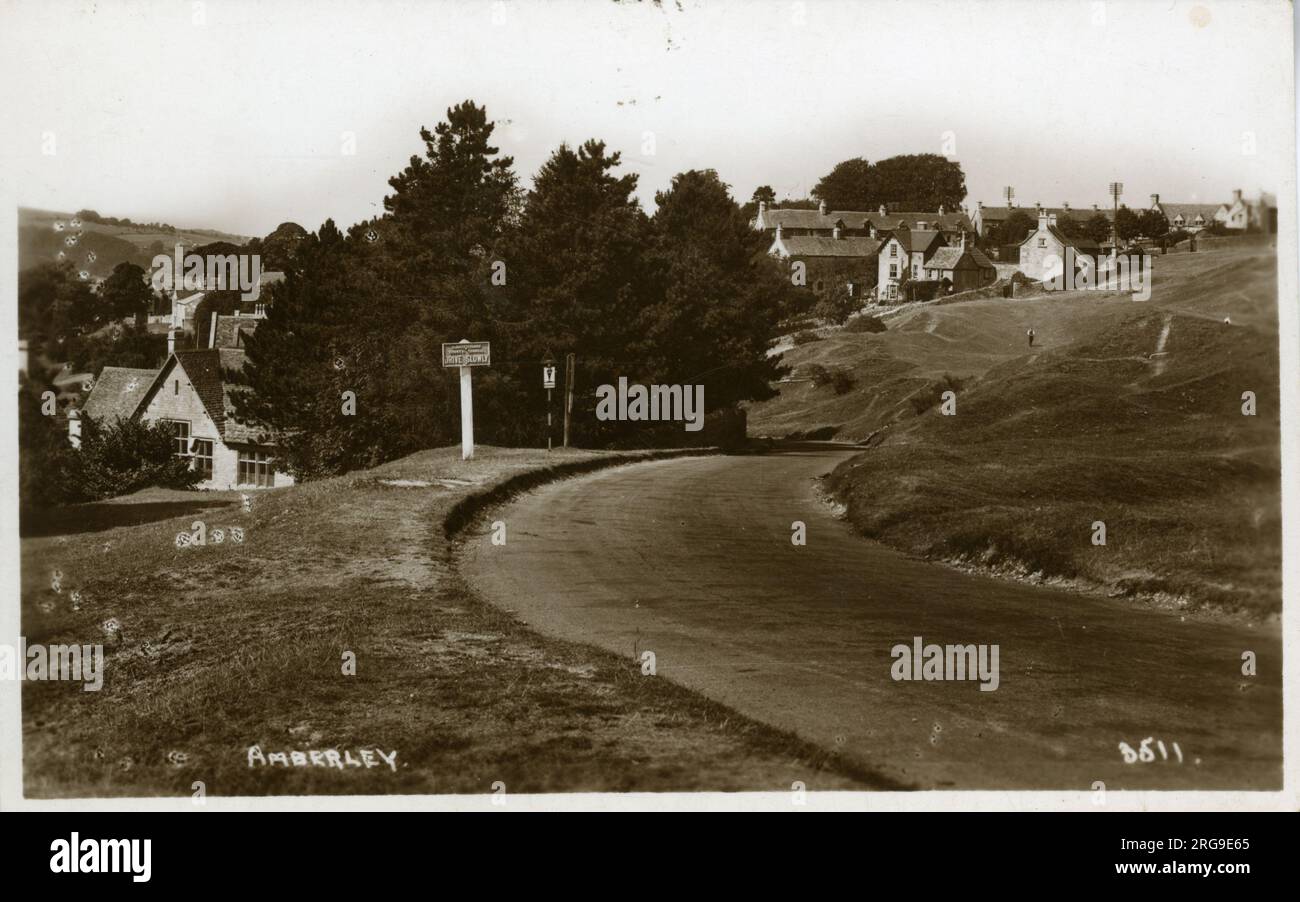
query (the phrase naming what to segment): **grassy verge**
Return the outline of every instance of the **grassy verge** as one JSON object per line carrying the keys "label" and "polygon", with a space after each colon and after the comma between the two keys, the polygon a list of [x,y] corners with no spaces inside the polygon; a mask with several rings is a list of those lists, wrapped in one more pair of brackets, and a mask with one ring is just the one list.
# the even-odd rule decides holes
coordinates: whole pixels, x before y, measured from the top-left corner
{"label": "grassy verge", "polygon": [[[362,473],[253,495],[246,511],[237,493],[151,492],[34,521],[22,544],[24,633],[30,643],[105,643],[105,684],[101,692],[82,692],[79,684],[28,682],[23,685],[24,777],[28,797],[190,796],[197,780],[210,795],[425,793],[488,793],[499,780],[512,792],[603,790],[786,790],[798,779],[814,790],[875,785],[825,752],[662,680],[642,677],[635,662],[537,635],[505,612],[480,603],[449,568],[448,524],[462,524],[484,506],[540,478],[551,478],[637,456],[481,448],[475,461],[461,462],[456,448],[424,452]],[[377,766],[249,764],[249,748],[263,754],[336,750]],[[180,549],[174,536],[200,519],[207,527],[208,545]],[[100,629],[110,617],[122,623],[116,641]],[[355,676],[343,673],[348,652],[355,656]],[[373,750],[398,756],[392,770]],[[63,573],[59,593],[50,584],[55,568]],[[235,526],[244,530],[241,544],[229,538]]]}

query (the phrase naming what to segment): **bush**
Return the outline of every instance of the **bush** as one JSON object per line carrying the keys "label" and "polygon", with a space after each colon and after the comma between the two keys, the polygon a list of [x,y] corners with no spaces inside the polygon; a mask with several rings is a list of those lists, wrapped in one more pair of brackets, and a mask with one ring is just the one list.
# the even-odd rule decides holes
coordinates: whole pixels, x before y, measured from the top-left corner
{"label": "bush", "polygon": [[165,423],[146,423],[136,420],[119,420],[107,425],[102,425],[83,415],[80,453],[73,455],[69,471],[70,492],[74,500],[91,501],[127,494],[151,486],[180,489],[191,488],[201,479],[201,473],[190,468],[190,460],[175,455],[175,442],[169,425]]}
{"label": "bush", "polygon": [[862,315],[851,319],[844,325],[844,331],[852,333],[878,333],[885,332],[887,328],[883,321],[878,317],[873,315]]}
{"label": "bush", "polygon": [[806,370],[808,377],[815,389],[830,384],[837,395],[845,394],[854,387],[855,381],[850,371],[842,368],[831,370],[821,364],[812,364]]}
{"label": "bush", "polygon": [[931,281],[909,281],[903,285],[903,295],[905,300],[909,302],[926,301],[933,300],[937,295],[940,289],[940,283]]}
{"label": "bush", "polygon": [[823,336],[811,330],[804,330],[794,335],[792,340],[795,345],[798,346],[822,340]]}

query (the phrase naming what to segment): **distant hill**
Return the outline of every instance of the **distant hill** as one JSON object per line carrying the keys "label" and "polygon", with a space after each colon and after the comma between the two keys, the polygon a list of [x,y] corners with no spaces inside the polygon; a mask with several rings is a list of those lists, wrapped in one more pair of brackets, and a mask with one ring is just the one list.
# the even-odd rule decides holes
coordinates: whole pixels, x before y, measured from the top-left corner
{"label": "distant hill", "polygon": [[18,257],[20,270],[59,259],[60,252],[80,270],[88,271],[91,279],[105,278],[120,262],[131,262],[147,270],[156,253],[173,253],[178,242],[186,248],[222,241],[241,246],[249,241],[248,237],[216,230],[195,228],[181,229],[158,224],[125,224],[109,221],[97,221],[84,217],[79,220],[74,213],[20,208],[18,212]]}

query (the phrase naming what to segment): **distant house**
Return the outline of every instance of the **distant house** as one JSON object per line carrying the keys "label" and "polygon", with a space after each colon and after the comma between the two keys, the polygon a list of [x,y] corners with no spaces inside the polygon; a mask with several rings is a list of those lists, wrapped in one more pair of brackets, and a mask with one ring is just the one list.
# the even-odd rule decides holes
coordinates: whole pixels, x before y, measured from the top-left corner
{"label": "distant house", "polygon": [[[292,485],[294,478],[277,467],[275,447],[270,437],[235,418],[233,399],[238,392],[248,390],[227,380],[225,372],[242,370],[245,360],[244,339],[254,332],[260,319],[252,317],[220,317],[214,313],[209,324],[206,348],[172,351],[160,370],[104,367],[83,407],[83,413],[99,421],[126,419],[170,423],[178,456],[188,458],[203,475],[200,488],[227,489]],[[70,441],[79,446],[80,421],[69,422]]]}
{"label": "distant house", "polygon": [[785,236],[783,226],[778,225],[768,253],[779,258],[804,264],[806,285],[819,295],[831,290],[835,285],[845,285],[850,296],[866,296],[876,284],[878,254],[882,242],[877,238],[845,235],[843,230],[838,227],[833,228],[830,236],[808,235]]}
{"label": "distant house", "polygon": [[972,221],[965,211],[947,211],[941,206],[937,212],[922,212],[890,211],[882,204],[877,211],[828,211],[823,201],[816,210],[769,208],[765,202],[760,202],[757,215],[751,224],[754,229],[772,234],[780,227],[785,237],[817,236],[830,238],[835,229],[839,228],[843,237],[879,237],[883,232],[904,229],[937,230],[944,233],[946,240],[957,240],[962,231],[972,229]]}
{"label": "distant house", "polygon": [[972,217],[975,232],[982,237],[986,237],[991,229],[998,227],[1014,214],[1021,213],[1029,217],[1030,221],[1036,221],[1043,212],[1055,216],[1060,220],[1068,219],[1080,223],[1085,222],[1097,215],[1101,215],[1108,221],[1113,221],[1114,215],[1113,209],[1102,208],[1098,205],[1084,206],[1073,206],[1067,202],[1059,207],[1044,207],[1039,204],[1031,206],[986,206],[980,201]]}
{"label": "distant house", "polygon": [[1160,212],[1169,223],[1172,230],[1179,230],[1196,233],[1210,226],[1216,221],[1223,222],[1226,218],[1227,212],[1225,204],[1190,204],[1162,202],[1159,194],[1151,194],[1151,209]]}
{"label": "distant house", "polygon": [[960,292],[983,287],[997,280],[997,270],[993,263],[978,249],[967,245],[967,238],[963,235],[958,246],[938,248],[924,264],[925,280],[944,283],[944,292]]}
{"label": "distant house", "polygon": [[1076,269],[1088,268],[1094,271],[1101,248],[1097,242],[1087,238],[1069,238],[1058,228],[1056,215],[1043,210],[1039,215],[1037,229],[1026,237],[1019,247],[1019,270],[1034,281],[1052,278],[1061,273],[1066,257],[1066,248],[1073,248],[1076,261]]}
{"label": "distant house", "polygon": [[932,230],[900,229],[886,234],[878,256],[877,296],[880,301],[897,300],[900,296],[901,285],[910,280],[924,280],[923,269],[938,249],[947,246],[941,231]]}

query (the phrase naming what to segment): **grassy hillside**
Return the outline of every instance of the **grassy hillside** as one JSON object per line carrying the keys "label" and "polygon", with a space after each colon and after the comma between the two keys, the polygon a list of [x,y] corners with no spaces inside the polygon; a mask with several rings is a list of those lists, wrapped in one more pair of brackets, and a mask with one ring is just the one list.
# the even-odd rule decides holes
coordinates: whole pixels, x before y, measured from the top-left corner
{"label": "grassy hillside", "polygon": [[[80,269],[88,270],[92,278],[105,278],[120,262],[132,262],[147,270],[160,242],[163,253],[173,253],[177,242],[189,247],[219,241],[241,244],[247,241],[246,237],[205,229],[178,229],[172,233],[144,226],[111,225],[84,221],[75,229],[69,226],[74,214],[20,207],[18,217],[19,269],[56,260],[61,252]],[[70,247],[65,241],[76,236],[76,243]],[[64,225],[62,232],[55,229],[56,221]],[[95,260],[88,259],[93,252]]]}
{"label": "grassy hillside", "polygon": [[[1191,608],[1208,605],[1257,615],[1280,611],[1280,435],[1275,256],[1265,246],[1156,258],[1152,298],[1139,304],[1126,295],[1076,292],[918,308],[887,320],[890,331],[877,335],[841,333],[787,353],[797,378],[813,364],[848,370],[855,387],[838,396],[830,385],[791,384],[778,397],[750,411],[751,431],[771,435],[833,426],[839,438],[870,440],[873,448],[836,470],[829,483],[861,532],[909,551],[1019,575],[1075,579],[1115,594],[1140,595]],[[937,403],[944,388],[956,389],[957,415],[941,416]],[[1242,416],[1242,392],[1257,396],[1258,416]],[[1106,523],[1107,545],[1092,544],[1092,523]],[[1031,325],[1038,335],[1031,350],[1024,333]]]}

